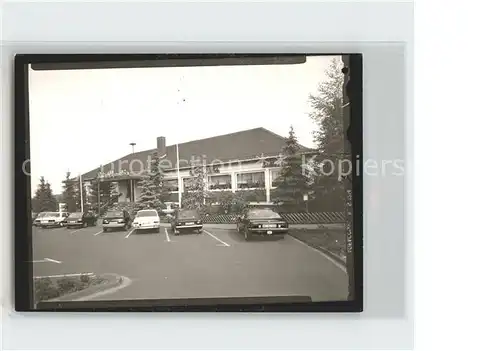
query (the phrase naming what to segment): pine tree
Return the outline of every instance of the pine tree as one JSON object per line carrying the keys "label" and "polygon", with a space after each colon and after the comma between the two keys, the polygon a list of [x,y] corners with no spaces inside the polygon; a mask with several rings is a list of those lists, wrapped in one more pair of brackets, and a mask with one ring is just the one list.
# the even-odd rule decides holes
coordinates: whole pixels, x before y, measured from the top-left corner
{"label": "pine tree", "polygon": [[309,192],[309,181],[303,169],[302,160],[302,155],[299,153],[300,149],[293,127],[290,127],[289,135],[283,148],[280,161],[281,165],[281,169],[277,180],[277,187],[274,192],[275,196],[274,202],[286,209],[299,211],[304,208],[304,203],[303,196]]}
{"label": "pine tree", "polygon": [[162,189],[163,185],[163,176],[160,169],[159,164],[160,166],[160,160],[157,151],[155,151],[151,156],[150,168],[149,173],[151,180],[155,186],[155,188],[159,191]]}
{"label": "pine tree", "polygon": [[71,178],[71,172],[67,171],[65,180],[61,183],[63,183],[62,202],[66,204],[68,212],[75,212],[80,209],[77,204],[78,200],[77,199],[77,195],[78,184],[76,184],[75,180]]}
{"label": "pine tree", "polygon": [[164,180],[163,174],[160,168],[160,159],[156,150],[151,156],[150,166],[149,173],[150,178],[155,187],[155,191],[158,199],[162,204],[170,199],[171,190],[168,185]]}
{"label": "pine tree", "polygon": [[35,212],[40,212],[57,211],[57,202],[55,196],[54,196],[51,188],[50,183],[46,182],[43,176],[40,179],[40,183],[35,194],[35,205],[39,207]]}
{"label": "pine tree", "polygon": [[309,97],[313,111],[310,116],[318,124],[318,129],[315,133],[315,141],[317,145],[319,153],[315,159],[316,163],[313,190],[314,192],[312,201],[314,206],[322,211],[342,211],[345,200],[345,190],[344,179],[339,177],[339,167],[344,164],[340,162],[348,155],[344,155],[343,136],[342,91],[343,77],[341,71],[342,64],[339,58],[334,58],[326,71],[326,80],[318,86],[318,93]]}
{"label": "pine tree", "polygon": [[157,191],[156,187],[153,182],[152,178],[148,174],[147,176],[142,177],[138,184],[139,189],[141,194],[138,202],[137,203],[137,209],[145,209],[149,208],[154,209],[160,209],[161,205]]}

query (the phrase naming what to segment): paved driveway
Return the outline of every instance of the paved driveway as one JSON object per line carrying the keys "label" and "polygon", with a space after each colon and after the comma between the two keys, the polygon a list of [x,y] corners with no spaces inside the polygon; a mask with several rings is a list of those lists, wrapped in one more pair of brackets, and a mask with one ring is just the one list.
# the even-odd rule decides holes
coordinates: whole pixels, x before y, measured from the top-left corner
{"label": "paved driveway", "polygon": [[247,242],[232,228],[216,228],[206,224],[204,234],[190,234],[175,236],[165,224],[160,233],[139,233],[131,231],[102,232],[101,227],[91,227],[78,230],[62,228],[52,229],[33,229],[33,272],[35,276],[69,274],[86,272],[99,273],[114,273],[129,277],[131,284],[111,294],[99,296],[98,300],[215,297],[273,296],[292,295],[310,296],[313,301],[346,300],[348,280],[344,271],[333,261],[306,245],[289,236],[282,240],[262,240]]}

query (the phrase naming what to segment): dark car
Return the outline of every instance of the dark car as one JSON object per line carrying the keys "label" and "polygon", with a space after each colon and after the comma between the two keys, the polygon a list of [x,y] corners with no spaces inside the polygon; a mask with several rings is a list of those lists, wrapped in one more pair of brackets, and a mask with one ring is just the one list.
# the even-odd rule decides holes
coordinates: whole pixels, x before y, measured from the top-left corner
{"label": "dark car", "polygon": [[104,215],[103,220],[103,231],[105,232],[112,229],[119,229],[126,230],[131,228],[132,224],[132,220],[130,215],[125,209],[120,211],[109,211]]}
{"label": "dark car", "polygon": [[197,234],[202,234],[203,225],[201,217],[197,210],[183,209],[179,209],[175,214],[175,215],[171,222],[171,227],[174,235],[178,235],[181,231],[185,232],[192,231],[199,233]]}
{"label": "dark car", "polygon": [[248,241],[254,237],[259,236],[276,236],[283,238],[288,232],[289,227],[288,223],[284,220],[280,214],[271,209],[262,208],[247,209],[242,215],[238,216],[237,221],[237,231],[244,234],[245,240]]}
{"label": "dark car", "polygon": [[68,217],[65,219],[65,223],[67,228],[83,227],[92,226],[96,226],[97,224],[97,217],[91,212],[73,212],[75,213],[70,213]]}

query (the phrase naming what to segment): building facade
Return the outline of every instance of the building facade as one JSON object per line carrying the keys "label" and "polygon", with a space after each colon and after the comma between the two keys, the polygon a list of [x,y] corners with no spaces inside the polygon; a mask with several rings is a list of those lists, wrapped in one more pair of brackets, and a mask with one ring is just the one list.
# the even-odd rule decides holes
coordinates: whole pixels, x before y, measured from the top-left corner
{"label": "building facade", "polygon": [[[273,191],[276,187],[276,180],[280,171],[280,158],[281,151],[286,142],[285,138],[263,128],[248,130],[180,144],[167,146],[165,136],[157,137],[157,148],[131,154],[123,157],[84,174],[82,177],[86,183],[98,180],[99,183],[112,182],[117,192],[116,202],[122,203],[139,201],[141,194],[139,184],[141,178],[149,169],[153,153],[157,153],[160,158],[160,165],[163,178],[169,189],[168,201],[181,203],[184,191],[189,192],[190,184],[193,180],[192,169],[192,161],[201,162],[205,171],[205,184],[211,203],[217,204],[218,195],[226,191],[235,193],[240,191],[244,195],[248,194],[250,202],[267,204],[271,204],[273,200]],[[299,150],[306,164],[315,154],[314,150],[301,146]]]}

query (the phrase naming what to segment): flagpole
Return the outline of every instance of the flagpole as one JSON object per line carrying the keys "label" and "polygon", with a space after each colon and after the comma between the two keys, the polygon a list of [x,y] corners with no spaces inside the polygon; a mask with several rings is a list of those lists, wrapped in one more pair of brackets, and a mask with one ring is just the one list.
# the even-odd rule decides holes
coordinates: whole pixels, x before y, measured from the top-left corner
{"label": "flagpole", "polygon": [[84,212],[83,193],[83,185],[81,173],[79,174],[80,186],[80,194],[81,200],[80,198],[81,202],[81,212]]}
{"label": "flagpole", "polygon": [[181,182],[180,172],[179,157],[179,146],[177,142],[176,147],[177,168],[177,172],[178,188],[178,197],[179,207],[180,209],[182,205],[182,201]]}

